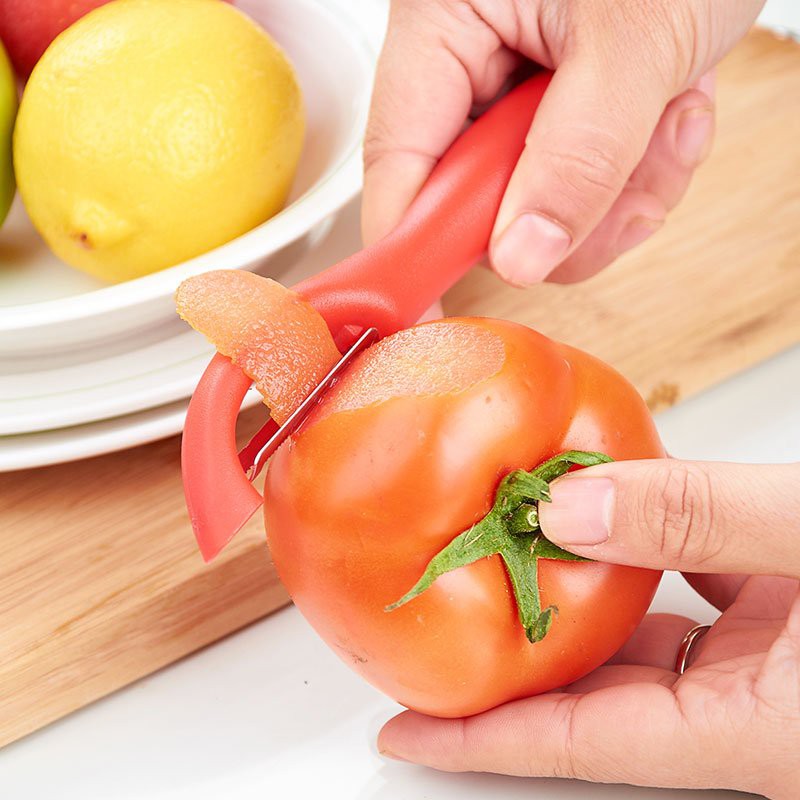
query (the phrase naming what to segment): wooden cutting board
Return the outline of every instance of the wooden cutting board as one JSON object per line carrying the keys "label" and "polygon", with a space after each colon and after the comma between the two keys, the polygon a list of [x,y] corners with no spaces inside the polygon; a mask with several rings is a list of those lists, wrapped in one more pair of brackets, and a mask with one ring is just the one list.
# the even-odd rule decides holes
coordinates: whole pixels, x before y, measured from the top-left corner
{"label": "wooden cutting board", "polygon": [[[0,475],[0,746],[20,737],[259,618],[288,601],[270,565],[259,518],[254,519],[212,568],[205,566],[195,548],[183,503],[179,472],[179,441],[177,437],[132,450],[71,464]],[[800,341],[800,47],[757,30],[728,57],[720,69],[718,135],[713,155],[699,172],[685,201],[652,240],[588,283],[571,287],[543,286],[524,292],[503,287],[487,270],[476,270],[445,298],[448,313],[499,316],[517,320],[600,356],[631,378],[656,411]],[[254,427],[258,409],[247,414]]]}

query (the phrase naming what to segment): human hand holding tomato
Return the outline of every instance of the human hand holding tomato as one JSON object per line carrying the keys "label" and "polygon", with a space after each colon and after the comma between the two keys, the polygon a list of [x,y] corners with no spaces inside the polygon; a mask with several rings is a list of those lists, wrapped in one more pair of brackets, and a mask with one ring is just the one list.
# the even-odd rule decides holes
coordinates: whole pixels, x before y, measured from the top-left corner
{"label": "human hand holding tomato", "polygon": [[527,58],[556,72],[537,114],[496,219],[489,254],[492,267],[508,282],[527,286],[546,279],[567,283],[591,275],[658,229],[685,192],[692,174],[710,150],[714,124],[713,67],[753,23],[764,0],[606,0],[545,2],[541,0],[393,0],[387,36],[379,64],[365,146],[363,228],[366,241],[378,240],[395,226],[446,148],[457,137],[473,106],[488,103]]}
{"label": "human hand holding tomato", "polygon": [[379,747],[384,754],[451,771],[485,771],[534,776],[555,776],[663,787],[728,788],[760,793],[776,800],[796,799],[800,778],[800,511],[800,465],[754,466],[659,460],[606,464],[565,476],[551,485],[552,503],[540,507],[541,528],[551,540],[574,553],[613,563],[683,571],[691,585],[724,613],[692,650],[692,660],[682,677],[674,672],[676,652],[684,635],[695,623],[685,618],[660,614],[649,616],[610,662],[560,691],[508,704],[465,720],[440,720],[407,711],[389,722],[380,734]]}

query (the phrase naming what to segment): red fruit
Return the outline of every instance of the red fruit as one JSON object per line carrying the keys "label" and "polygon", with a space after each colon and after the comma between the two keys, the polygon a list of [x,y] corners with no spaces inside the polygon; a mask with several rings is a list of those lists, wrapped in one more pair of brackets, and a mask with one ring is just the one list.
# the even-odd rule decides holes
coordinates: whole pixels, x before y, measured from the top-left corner
{"label": "red fruit", "polygon": [[480,522],[493,506],[501,480],[515,469],[529,470],[555,455],[572,450],[599,450],[616,459],[663,458],[665,453],[644,402],[625,380],[602,362],[514,323],[491,319],[449,318],[393,334],[359,355],[298,430],[271,458],[264,486],[264,511],[271,556],[284,585],[302,613],[339,656],[370,682],[404,705],[427,714],[457,718],[569,684],[606,661],[632,633],[648,607],[659,580],[658,572],[602,563],[560,560],[559,554],[535,556],[535,548],[544,545],[540,531],[521,545],[517,585],[536,580],[541,600],[531,603],[534,591],[524,596],[532,627],[525,628],[507,563],[490,548],[474,561],[444,574],[406,605],[396,605],[422,577],[432,559],[462,534],[475,536],[449,564],[463,557],[489,531]]}
{"label": "red fruit", "polygon": [[29,0],[0,0],[0,39],[6,47],[17,74],[21,79],[27,79],[37,62],[54,38],[80,18],[97,7],[106,4],[108,0]]}

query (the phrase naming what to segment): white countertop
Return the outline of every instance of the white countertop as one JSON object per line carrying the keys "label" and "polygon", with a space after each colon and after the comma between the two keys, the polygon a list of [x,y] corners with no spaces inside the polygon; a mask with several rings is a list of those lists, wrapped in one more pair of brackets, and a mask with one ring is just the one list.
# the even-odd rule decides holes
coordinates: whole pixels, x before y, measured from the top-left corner
{"label": "white countertop", "polygon": [[[399,707],[357,678],[313,633],[295,609],[289,607],[239,633],[33,735],[0,751],[0,797],[4,800],[250,800],[321,797],[331,800],[431,800],[611,798],[653,800],[737,798],[737,793],[642,790],[630,787],[598,786],[568,781],[532,780],[473,774],[447,774],[381,759],[374,747],[377,730]],[[669,452],[680,457],[762,462],[792,461],[800,451],[800,346],[658,416],[658,425]],[[654,609],[686,614],[702,621],[713,619],[714,610],[690,591],[678,575],[666,575],[654,602]],[[771,0],[764,15],[769,22],[800,26],[800,8],[794,0]],[[380,0],[357,0],[361,6],[376,6]]]}

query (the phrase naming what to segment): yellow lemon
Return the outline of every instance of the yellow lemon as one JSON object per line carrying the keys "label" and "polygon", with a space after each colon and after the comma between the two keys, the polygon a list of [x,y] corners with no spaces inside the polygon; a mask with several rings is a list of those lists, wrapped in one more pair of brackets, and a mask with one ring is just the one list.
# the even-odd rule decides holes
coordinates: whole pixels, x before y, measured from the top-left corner
{"label": "yellow lemon", "polygon": [[67,263],[107,280],[117,281],[138,277],[191,258],[242,234],[276,213],[285,202],[302,148],[304,119],[300,89],[289,61],[270,37],[245,15],[220,0],[116,0],[88,14],[56,39],[34,69],[23,96],[14,135],[14,160],[18,186],[30,217],[53,251]]}

